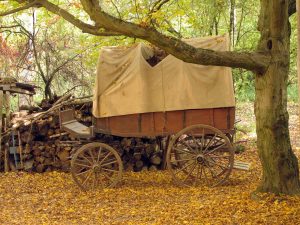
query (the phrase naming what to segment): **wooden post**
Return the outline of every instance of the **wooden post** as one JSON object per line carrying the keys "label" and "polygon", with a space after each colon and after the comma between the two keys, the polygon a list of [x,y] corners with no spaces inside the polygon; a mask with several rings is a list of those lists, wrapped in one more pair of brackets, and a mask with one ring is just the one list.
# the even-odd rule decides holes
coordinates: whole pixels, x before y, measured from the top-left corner
{"label": "wooden post", "polygon": [[23,169],[24,168],[23,161],[23,151],[22,147],[21,136],[20,131],[18,131],[18,140],[19,150],[20,158],[21,168]]}
{"label": "wooden post", "polygon": [[0,153],[2,153],[2,139],[3,125],[2,121],[3,121],[2,115],[3,111],[3,92],[4,91],[0,90]]}
{"label": "wooden post", "polygon": [[[4,91],[4,99],[5,115],[6,113],[5,119],[4,130],[5,132],[8,127],[10,122],[10,92],[8,91]],[[7,172],[9,171],[9,142],[6,142],[4,150],[4,171]]]}
{"label": "wooden post", "polygon": [[8,127],[10,123],[10,115],[11,111],[10,102],[10,95],[12,94],[8,91],[6,91],[4,92],[5,96],[4,94],[5,100],[5,108],[6,112],[7,126]]}
{"label": "wooden post", "polygon": [[299,128],[298,128],[300,131],[300,0],[296,0],[297,18],[297,65],[298,83],[298,98],[299,110],[298,108],[299,114]]}

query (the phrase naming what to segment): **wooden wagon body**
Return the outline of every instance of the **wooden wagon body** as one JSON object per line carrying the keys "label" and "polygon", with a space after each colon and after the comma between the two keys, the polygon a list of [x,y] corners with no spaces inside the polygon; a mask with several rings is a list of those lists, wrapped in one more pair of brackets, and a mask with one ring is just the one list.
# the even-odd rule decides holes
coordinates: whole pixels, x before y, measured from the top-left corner
{"label": "wooden wagon body", "polygon": [[234,133],[235,107],[225,107],[223,108],[201,109],[182,110],[162,112],[155,112],[134,114],[119,116],[100,118],[94,118],[94,132],[98,133],[109,134],[124,137],[151,137],[172,135],[189,126],[197,124],[206,124],[221,130],[223,133],[232,135]]}

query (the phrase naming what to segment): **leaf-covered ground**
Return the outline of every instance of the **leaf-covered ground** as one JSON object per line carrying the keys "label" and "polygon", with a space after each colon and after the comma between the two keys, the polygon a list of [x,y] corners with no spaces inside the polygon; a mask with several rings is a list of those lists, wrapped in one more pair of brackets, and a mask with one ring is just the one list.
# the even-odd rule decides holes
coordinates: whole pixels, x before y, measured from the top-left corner
{"label": "leaf-covered ground", "polygon": [[256,152],[253,148],[249,148],[237,157],[252,163],[252,168],[249,172],[235,171],[231,176],[229,182],[220,187],[212,188],[201,187],[197,188],[178,187],[173,184],[167,172],[152,172],[130,173],[125,174],[123,181],[117,188],[91,192],[81,192],[73,182],[69,174],[56,172],[40,174],[16,173],[0,174],[0,224],[81,224],[298,224],[300,220],[300,197],[293,197],[265,195],[261,199],[251,198],[251,193],[258,184],[261,171]]}
{"label": "leaf-covered ground", "polygon": [[[254,143],[249,141],[245,152],[235,157],[251,163],[251,170],[247,172],[239,171],[234,171],[227,183],[222,186],[214,188],[207,188],[203,187],[195,188],[179,187],[173,184],[167,171],[159,172],[126,173],[121,184],[117,188],[91,192],[81,192],[73,182],[69,174],[56,172],[40,174],[14,173],[0,174],[0,225],[27,224],[33,225],[38,224],[57,224],[61,225],[78,224],[300,224],[300,197],[264,195],[258,197],[251,195],[259,183],[261,175],[261,169]],[[237,117],[242,119],[240,126],[248,132],[248,140],[255,140],[253,109],[252,104],[245,104],[237,107]],[[290,125],[292,138],[297,155],[299,159],[300,152],[296,146],[299,140],[297,107],[293,105],[289,107],[291,121]]]}

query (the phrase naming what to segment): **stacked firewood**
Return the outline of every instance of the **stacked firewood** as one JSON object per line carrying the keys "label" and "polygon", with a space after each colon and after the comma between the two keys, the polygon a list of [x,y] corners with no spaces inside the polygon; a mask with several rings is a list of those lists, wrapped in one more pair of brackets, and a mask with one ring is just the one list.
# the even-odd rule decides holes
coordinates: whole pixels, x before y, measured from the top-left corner
{"label": "stacked firewood", "polygon": [[[9,146],[16,146],[16,154],[9,154],[9,164],[10,170],[14,170],[21,169],[27,171],[43,172],[57,170],[70,171],[70,160],[74,151],[87,142],[77,140],[69,134],[60,128],[58,109],[42,116],[38,117],[41,112],[36,112],[32,114],[26,115],[28,113],[20,112],[16,113],[11,125],[17,128],[9,134],[3,143],[3,150],[5,142],[9,142]],[[155,139],[139,138],[122,138],[109,135],[97,134],[94,141],[98,141],[103,142],[111,146],[118,151],[123,161],[124,169],[128,171],[155,170],[162,168],[162,152]],[[87,126],[92,125],[91,102],[70,105],[66,106],[75,108],[75,116],[77,120]],[[27,123],[25,118],[37,116],[37,119],[33,122]],[[1,165],[3,165],[3,156],[2,161]],[[3,166],[0,169],[3,170]]]}

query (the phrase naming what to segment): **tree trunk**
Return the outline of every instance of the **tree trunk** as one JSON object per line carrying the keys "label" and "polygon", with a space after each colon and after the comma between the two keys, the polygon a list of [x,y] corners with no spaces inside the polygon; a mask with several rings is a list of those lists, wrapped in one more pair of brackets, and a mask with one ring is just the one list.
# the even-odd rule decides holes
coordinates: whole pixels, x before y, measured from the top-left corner
{"label": "tree trunk", "polygon": [[290,142],[288,126],[287,97],[287,84],[289,68],[290,30],[288,18],[288,0],[261,0],[261,12],[259,26],[261,37],[258,50],[268,52],[271,56],[270,66],[265,74],[257,74],[255,83],[256,91],[255,114],[256,115],[257,143],[259,155],[263,168],[263,175],[261,184],[258,188],[258,191],[265,192],[292,194],[300,193],[300,185],[297,159],[292,151]]}
{"label": "tree trunk", "polygon": [[234,48],[235,44],[235,0],[230,0],[230,17],[229,32],[231,43]]}
{"label": "tree trunk", "polygon": [[[297,66],[298,84],[298,112],[300,116],[300,1],[300,0],[298,0],[296,1],[297,21]],[[298,119],[299,123],[298,126],[298,130],[300,130],[300,117]]]}
{"label": "tree trunk", "polygon": [[45,88],[44,92],[45,96],[46,99],[51,100],[52,98],[51,83],[50,82],[46,82],[45,84]]}

